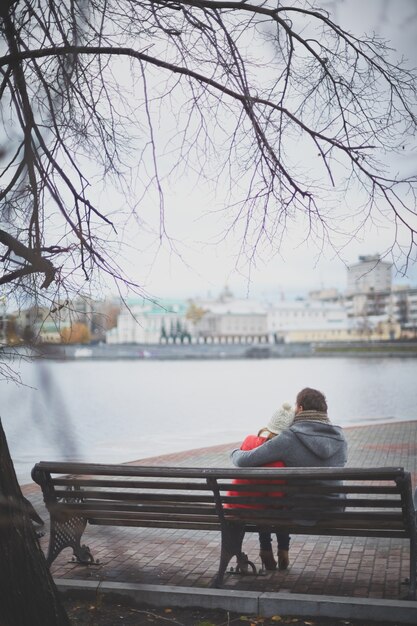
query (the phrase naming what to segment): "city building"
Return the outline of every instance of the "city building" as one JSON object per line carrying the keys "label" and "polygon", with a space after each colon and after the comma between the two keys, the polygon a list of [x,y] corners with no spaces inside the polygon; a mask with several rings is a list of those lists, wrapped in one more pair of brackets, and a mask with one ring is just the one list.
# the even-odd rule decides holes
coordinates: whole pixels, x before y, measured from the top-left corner
{"label": "city building", "polygon": [[322,288],[318,290],[309,291],[308,298],[315,301],[334,302],[339,302],[343,297],[339,290],[335,288]]}
{"label": "city building", "polygon": [[195,299],[187,301],[165,301],[161,305],[143,300],[129,302],[129,306],[119,313],[116,327],[107,333],[107,343],[161,344],[165,343],[234,344],[310,343],[331,342],[374,341],[399,339],[406,326],[410,336],[417,328],[417,290],[393,287],[389,290],[352,293],[345,296],[333,288],[310,293],[308,298],[291,301],[282,300],[275,304],[266,304],[253,300],[235,298],[228,288],[224,289],[217,298]]}
{"label": "city building", "polygon": [[192,341],[189,329],[192,324],[186,316],[188,305],[181,301],[163,301],[159,304],[143,299],[139,300],[128,300],[127,305],[122,308],[117,318],[117,325],[106,333],[107,343],[112,344],[129,344],[133,343],[140,344],[181,343]]}
{"label": "city building", "polygon": [[50,307],[33,305],[27,308],[16,311],[11,315],[11,322],[14,326],[16,338],[16,342],[31,343],[58,343],[61,341],[60,326],[60,318],[51,312]]}
{"label": "city building", "polygon": [[344,303],[349,318],[362,320],[362,327],[368,326],[377,319],[391,325],[390,337],[397,336],[399,332],[392,330],[400,325],[401,330],[400,336],[405,339],[417,337],[417,289],[402,285],[396,285],[392,283],[392,267],[390,263],[381,261],[379,255],[359,257],[359,262],[348,268],[348,283]]}
{"label": "city building", "polygon": [[361,317],[386,315],[394,319],[395,317],[395,296],[392,290],[388,290],[386,291],[372,291],[367,293],[363,292],[357,293],[351,293],[346,296],[344,304],[349,317]]}
{"label": "city building", "polygon": [[72,302],[68,300],[55,302],[49,306],[34,305],[11,313],[8,317],[7,325],[9,342],[15,344],[22,343],[86,343],[104,341],[106,329],[110,328],[115,325],[120,304],[114,300],[96,301],[89,297],[79,297]]}
{"label": "city building", "polygon": [[210,301],[195,300],[193,305],[204,312],[194,324],[192,334],[197,342],[210,343],[214,342],[227,343],[268,343],[267,313],[266,307],[257,301],[244,299],[236,299],[231,296],[225,297],[221,295],[218,300]]}
{"label": "city building", "polygon": [[393,300],[393,318],[401,324],[403,338],[408,339],[417,338],[417,288],[413,288],[401,286],[401,287],[394,288],[392,296]]}
{"label": "city building", "polygon": [[150,301],[143,298],[130,299],[122,306],[119,300],[96,301],[87,297],[80,297],[72,302],[67,301],[48,307],[33,306],[5,318],[4,310],[0,330],[3,341],[11,342],[84,343],[105,341],[110,344],[141,344],[145,345],[197,343],[202,344],[253,344],[376,341],[417,338],[417,288],[392,284],[392,265],[382,260],[379,255],[360,256],[358,261],[347,268],[347,288],[345,292],[326,287],[310,292],[307,298],[288,302],[282,293],[278,303],[268,304],[254,300],[235,298],[227,286],[216,298],[196,298],[188,301],[176,300]]}
{"label": "city building", "polygon": [[379,254],[371,255],[360,256],[358,261],[347,268],[347,286],[346,295],[361,293],[380,292],[390,291],[392,284],[392,264],[381,259]]}
{"label": "city building", "polygon": [[269,341],[290,343],[295,342],[305,342],[347,340],[349,336],[348,329],[349,325],[346,311],[341,303],[307,299],[309,300],[283,301],[269,308],[268,313],[268,323]]}

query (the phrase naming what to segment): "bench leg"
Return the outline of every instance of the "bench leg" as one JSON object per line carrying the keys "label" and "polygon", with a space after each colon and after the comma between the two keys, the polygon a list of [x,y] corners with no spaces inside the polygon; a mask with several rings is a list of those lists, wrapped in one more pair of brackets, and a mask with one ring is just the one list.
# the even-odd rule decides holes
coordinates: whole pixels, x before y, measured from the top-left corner
{"label": "bench leg", "polygon": [[47,563],[49,567],[62,550],[67,547],[71,547],[75,556],[80,563],[86,564],[95,562],[88,546],[82,545],[80,543],[81,538],[87,524],[87,520],[83,517],[74,515],[58,519],[53,516],[51,518],[50,539],[47,558]]}
{"label": "bench leg", "polygon": [[410,571],[409,592],[407,598],[411,600],[416,600],[417,569],[417,538],[415,528],[414,533],[410,540]]}
{"label": "bench leg", "polygon": [[221,545],[221,552],[219,568],[216,576],[212,584],[212,587],[220,589],[223,583],[224,574],[231,559],[235,556],[239,559],[243,558],[242,551],[242,545],[245,532],[244,527],[235,524],[231,525],[226,523],[222,528]]}

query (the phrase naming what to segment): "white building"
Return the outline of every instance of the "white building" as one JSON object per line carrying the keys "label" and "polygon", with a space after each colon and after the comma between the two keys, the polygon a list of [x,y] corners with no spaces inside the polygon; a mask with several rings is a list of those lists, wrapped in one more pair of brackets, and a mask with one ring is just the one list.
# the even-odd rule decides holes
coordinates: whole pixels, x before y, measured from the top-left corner
{"label": "white building", "polygon": [[412,337],[417,338],[417,288],[409,290],[409,303],[408,320],[406,324],[406,328],[410,331]]}
{"label": "white building", "polygon": [[394,319],[400,323],[403,330],[403,334],[404,338],[417,338],[417,288],[402,287],[395,288],[392,293],[393,303]]}
{"label": "white building", "polygon": [[337,340],[339,338],[346,338],[349,324],[346,311],[342,304],[335,302],[329,302],[314,300],[298,300],[296,301],[283,301],[271,307],[268,312],[268,325],[269,341],[274,342],[284,342]]}
{"label": "white building", "polygon": [[392,264],[386,261],[382,261],[379,255],[369,255],[365,256],[360,256],[358,262],[348,267],[347,274],[347,295],[359,293],[379,292],[390,291],[392,286]]}
{"label": "white building", "polygon": [[338,289],[334,288],[321,288],[321,289],[310,291],[308,294],[308,299],[316,301],[333,302],[337,302],[341,300],[342,296]]}
{"label": "white building", "polygon": [[131,343],[144,344],[177,343],[189,342],[191,338],[189,329],[190,323],[186,316],[187,306],[184,302],[165,301],[159,304],[141,299],[137,301],[128,301],[128,307],[123,308],[119,314],[116,327],[107,332],[107,344],[127,344]]}
{"label": "white building", "polygon": [[346,296],[345,303],[346,309],[349,317],[353,317],[376,316],[385,315],[392,319],[396,319],[396,300],[395,293],[390,290],[388,291],[371,291],[367,293],[360,293],[350,294]]}
{"label": "white building", "polygon": [[392,289],[385,291],[373,291],[366,293],[358,293],[348,295],[345,300],[345,304],[347,313],[350,318],[366,320],[364,319],[369,317],[384,319],[392,323],[400,325],[403,330],[403,334],[404,338],[412,338],[417,337],[417,288],[412,288],[405,286],[393,286]]}
{"label": "white building", "polygon": [[[394,287],[384,290],[376,289],[378,280],[374,272],[374,283],[368,282],[369,290],[351,293],[343,297],[335,290],[323,290],[311,293],[308,300],[282,301],[274,305],[266,305],[254,300],[236,299],[227,288],[217,299],[197,299],[186,302],[178,301],[165,301],[160,305],[144,300],[132,302],[119,315],[116,327],[107,333],[107,343],[131,343],[142,344],[183,343],[262,344],[270,343],[359,341],[368,340],[386,340],[417,336],[417,290],[404,287]],[[380,280],[390,283],[390,265],[385,269]]]}
{"label": "white building", "polygon": [[231,343],[266,343],[268,338],[267,319],[266,307],[257,301],[242,299],[235,299],[228,293],[226,297],[222,295],[218,300],[211,301],[205,300],[194,301],[194,305],[205,311],[203,316],[195,324],[193,333],[197,341]]}

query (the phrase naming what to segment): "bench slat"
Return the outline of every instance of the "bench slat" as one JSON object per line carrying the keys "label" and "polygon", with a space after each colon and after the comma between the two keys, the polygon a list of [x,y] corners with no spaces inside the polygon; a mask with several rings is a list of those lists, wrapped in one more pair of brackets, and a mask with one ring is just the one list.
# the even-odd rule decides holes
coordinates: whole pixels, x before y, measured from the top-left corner
{"label": "bench slat", "polygon": [[[231,497],[222,498],[224,504],[229,505],[224,509],[228,511],[242,509],[240,505],[270,510],[286,510],[293,511],[295,508],[307,515],[310,510],[324,509],[330,513],[334,509],[338,509],[342,506],[346,509],[358,509],[364,512],[375,509],[398,510],[402,516],[401,500],[358,500],[354,499],[344,500],[331,500],[321,501],[306,499],[302,502],[285,498],[278,498],[274,499],[254,496],[242,497]],[[82,508],[83,504],[87,503],[91,506],[112,506],[121,508],[121,503],[126,502],[126,507],[136,506],[155,503],[171,503],[176,506],[185,506],[193,504],[211,505],[215,511],[215,503],[213,498],[207,497],[190,496],[185,494],[130,494],[85,493],[78,503],[73,501],[72,491],[70,496],[66,495],[62,505]]]}
{"label": "bench slat", "polygon": [[151,505],[142,505],[114,504],[106,502],[92,502],[58,505],[54,512],[61,510],[62,514],[79,515],[86,517],[93,515],[95,511],[99,514],[108,512],[117,514],[126,512],[131,516],[136,516],[140,518],[142,514],[146,514],[149,512],[155,512],[162,516],[164,514],[168,515],[172,513],[180,515],[190,515],[199,514],[216,516],[217,514],[215,507],[201,506],[192,506],[185,503],[180,507],[176,504],[170,504],[162,502]]}
{"label": "bench slat", "polygon": [[[305,535],[334,536],[344,536],[348,537],[355,536],[361,537],[392,538],[402,539],[410,537],[403,530],[381,529],[363,529],[359,528],[347,530],[346,528],[324,528],[316,526],[297,526],[293,525],[290,530],[295,534]],[[153,520],[141,520],[139,523],[133,520],[123,520],[119,525],[113,520],[94,518],[89,518],[89,523],[96,525],[132,527],[147,528],[172,529],[178,529],[178,523],[174,522]],[[184,522],[181,530],[201,530],[220,531],[221,527],[219,523],[200,523],[192,522],[188,523]],[[252,524],[247,524],[246,528],[248,532],[257,532],[264,529],[260,528]]]}
{"label": "bench slat", "polygon": [[[197,510],[195,511],[185,511],[182,513],[177,510],[172,509],[168,510],[157,510],[141,511],[139,516],[137,511],[100,510],[95,508],[93,509],[82,509],[82,516],[89,520],[96,519],[116,519],[120,520],[125,519],[134,522],[140,522],[144,520],[157,520],[161,522],[165,520],[170,522],[177,521],[177,528],[182,528],[182,523],[186,524],[190,521],[197,522],[214,523],[218,518],[204,511]],[[68,511],[80,516],[80,510]]]}
{"label": "bench slat", "polygon": [[182,493],[182,488],[180,493],[152,493],[130,492],[120,491],[122,492],[104,491],[76,490],[69,491],[55,490],[55,495],[61,499],[70,499],[74,498],[106,500],[146,501],[157,501],[163,499],[166,501],[179,502],[201,502],[214,503],[214,496],[207,494],[203,495]]}
{"label": "bench slat", "polygon": [[326,509],[338,508],[342,506],[346,508],[373,509],[373,508],[396,509],[402,510],[402,504],[400,499],[384,499],[370,498],[364,499],[352,498],[333,500],[303,498],[301,506],[300,500],[283,497],[272,498],[252,496],[223,496],[221,499],[224,504],[231,505],[226,508],[233,508],[233,505],[240,504],[248,504],[252,506],[256,505],[264,507],[272,504],[273,500],[276,506],[286,507],[302,506],[303,509],[315,508],[319,505]]}
{"label": "bench slat", "polygon": [[[342,516],[328,520],[318,519],[314,525],[308,525],[300,524],[300,516],[293,518],[289,516],[276,518],[261,515],[262,512],[255,512],[246,510],[246,515],[234,516],[231,520],[247,525],[248,527],[261,525],[282,530],[287,528],[296,534],[301,527],[308,534],[316,534],[319,530],[321,535],[331,529],[357,530],[361,529],[366,531],[387,530],[400,531],[404,536],[408,536],[401,519],[396,519],[377,517],[366,519]],[[164,509],[140,511],[140,516],[137,511],[115,510],[102,510],[85,508],[81,509],[67,509],[67,511],[75,515],[81,515],[90,521],[104,519],[117,521],[120,526],[124,520],[130,520],[132,526],[142,526],[143,522],[158,522],[161,528],[166,521],[170,526],[175,522],[177,529],[179,524],[191,522],[208,523],[220,528],[220,524],[215,516],[211,516],[201,510],[191,511],[185,511],[181,513],[173,509]]]}
{"label": "bench slat", "polygon": [[[148,520],[141,519],[139,523],[134,520],[122,519],[119,524],[116,520],[92,517],[88,519],[90,524],[106,526],[114,526],[133,527],[148,528],[171,529],[178,529],[179,527],[177,521],[161,520],[152,519]],[[204,522],[200,522],[187,520],[184,520],[181,526],[181,530],[200,530],[221,531],[221,526],[218,521],[208,520]]]}
{"label": "bench slat", "polygon": [[[357,527],[353,528],[339,526],[334,528],[316,525],[314,526],[304,526],[295,524],[288,528],[281,526],[279,530],[286,530],[295,534],[321,536],[335,536],[358,537],[373,537],[407,539],[410,536],[404,529],[382,528]],[[247,523],[245,527],[248,532],[258,532],[265,529],[254,524]]]}
{"label": "bench slat", "polygon": [[72,486],[75,484],[81,487],[100,487],[109,488],[150,489],[177,489],[179,484],[185,490],[194,490],[211,491],[205,480],[198,483],[194,482],[178,481],[148,481],[108,479],[82,478],[60,478],[52,478],[52,484],[56,486]]}
{"label": "bench slat", "polygon": [[[198,479],[213,478],[223,479],[234,478],[236,474],[236,468],[183,468],[139,466],[60,462],[39,462],[33,470],[50,472],[52,474],[65,474],[84,475],[149,477],[154,476],[158,478],[194,478]],[[322,479],[334,479],[353,480],[357,479],[370,480],[391,480],[404,475],[404,468],[396,467],[364,468],[309,468],[306,474],[306,467],[296,468],[240,468],[239,475],[243,478],[255,478],[259,476],[268,476],[286,479],[301,477],[303,481]]]}
{"label": "bench slat", "polygon": [[[197,502],[214,503],[214,499],[213,495],[205,495],[177,493],[163,493],[113,492],[81,490],[65,491],[55,490],[55,494],[58,499],[71,500],[74,498],[79,498],[85,500],[104,500],[129,501],[138,503],[142,502],[157,501],[161,500],[173,502]],[[345,506],[361,508],[397,508],[401,509],[401,499],[370,499],[348,498],[344,500],[321,500],[320,502],[325,506],[330,508],[335,507],[339,507],[341,503]],[[270,505],[273,499],[280,506],[292,506],[300,502],[291,498],[267,496],[250,495],[248,494],[244,496],[222,496],[222,502],[225,504],[241,504],[248,503],[252,505]],[[303,498],[303,507],[317,506],[317,500],[306,498]]]}
{"label": "bench slat", "polygon": [[303,509],[293,510],[278,510],[242,509],[233,509],[231,514],[226,516],[233,519],[256,518],[266,520],[277,519],[281,520],[294,519],[323,520],[321,519],[332,520],[345,520],[348,522],[353,520],[363,522],[372,522],[376,523],[379,521],[398,522],[404,525],[402,514],[398,512],[364,511],[363,512],[347,511],[339,512],[320,509],[312,510],[307,512]]}
{"label": "bench slat", "polygon": [[[142,481],[128,480],[124,481],[116,480],[107,480],[76,478],[57,478],[52,480],[52,484],[56,487],[64,486],[71,487],[75,485],[82,488],[89,487],[94,488],[125,489],[174,490],[180,488],[186,491],[211,491],[211,488],[205,483],[146,481]],[[387,484],[375,485],[364,485],[346,484],[348,485],[337,485],[337,492],[347,494],[360,494],[381,495],[400,494],[399,487]],[[335,491],[335,487],[331,485],[326,485],[308,484],[303,486],[306,493],[328,494]],[[228,491],[245,492],[249,490],[250,484],[235,484],[231,483],[219,484],[221,494]],[[278,487],[282,487],[282,491],[289,493],[300,493],[300,487],[288,484],[284,481]],[[277,490],[277,484],[270,484],[256,484],[256,491],[261,492],[267,492],[271,491],[271,485]]]}
{"label": "bench slat", "polygon": [[380,520],[371,522],[369,521],[337,519],[333,520],[317,520],[315,525],[300,524],[299,518],[293,519],[282,520],[278,523],[268,518],[250,519],[252,518],[241,518],[240,522],[247,528],[253,527],[265,529],[267,527],[291,533],[297,534],[302,530],[304,534],[328,534],[328,531],[344,530],[349,536],[356,536],[356,531],[363,530],[367,532],[382,531],[389,530],[401,533],[403,537],[408,537],[409,534],[401,522],[389,520],[389,521]]}
{"label": "bench slat", "polygon": [[[100,491],[82,490],[78,489],[69,491],[56,489],[55,496],[60,499],[71,499],[75,498],[105,500],[114,500],[138,502],[153,501],[159,501],[162,497],[165,501],[180,502],[201,502],[214,503],[214,495],[190,494],[178,493],[146,493],[119,491]],[[348,498],[342,501],[345,506],[361,508],[402,508],[401,499],[383,499],[369,498],[365,499],[353,498]],[[250,495],[251,492],[246,491],[246,496],[222,496],[222,502],[230,504],[241,504],[246,503],[263,505],[271,503],[271,497],[266,496],[262,497],[256,494]],[[276,499],[276,503],[282,506],[286,505],[291,506],[298,502],[284,496]],[[303,498],[302,507],[317,506],[317,500],[309,499],[307,493]],[[323,500],[323,505],[330,508],[341,505],[341,500]],[[245,485],[246,490],[252,486]],[[254,489],[258,487],[253,485]]]}
{"label": "bench slat", "polygon": [[[256,490],[260,492],[265,491],[272,491],[271,486],[273,486],[275,491],[285,491],[285,493],[300,493],[300,491],[307,493],[328,494],[335,491],[345,494],[365,494],[382,495],[399,494],[401,490],[395,485],[390,484],[372,485],[358,485],[354,484],[332,485],[303,484],[297,485],[288,484],[284,480],[282,484],[262,484],[254,483]],[[220,493],[228,491],[250,491],[252,487],[250,483],[240,484],[235,484],[229,483],[227,484],[219,484]]]}
{"label": "bench slat", "polygon": [[[375,511],[333,511],[318,509],[312,509],[307,512],[303,508],[290,510],[234,508],[226,510],[226,518],[237,521],[248,519],[261,519],[266,523],[278,524],[277,520],[304,519],[325,521],[332,525],[342,519],[344,524],[352,521],[373,524],[398,522],[403,526],[403,517],[401,512]],[[177,503],[170,504],[162,501],[158,503],[142,505],[101,502],[93,502],[72,503],[57,505],[54,510],[60,510],[64,513],[88,517],[97,514],[113,515],[125,514],[130,517],[135,516],[139,519],[143,515],[150,513],[169,516],[173,514],[180,519],[189,515],[217,515],[215,508],[207,506],[194,506],[185,502],[181,508]]]}

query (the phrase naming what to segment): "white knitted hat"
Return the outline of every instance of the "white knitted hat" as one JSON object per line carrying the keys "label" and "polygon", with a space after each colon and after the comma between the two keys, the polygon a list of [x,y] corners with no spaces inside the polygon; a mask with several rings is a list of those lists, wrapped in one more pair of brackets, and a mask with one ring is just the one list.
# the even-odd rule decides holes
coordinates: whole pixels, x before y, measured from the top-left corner
{"label": "white knitted hat", "polygon": [[288,429],[291,425],[294,419],[295,414],[292,406],[288,403],[284,403],[281,408],[276,411],[272,416],[266,428],[271,432],[275,434],[280,434],[283,430]]}

